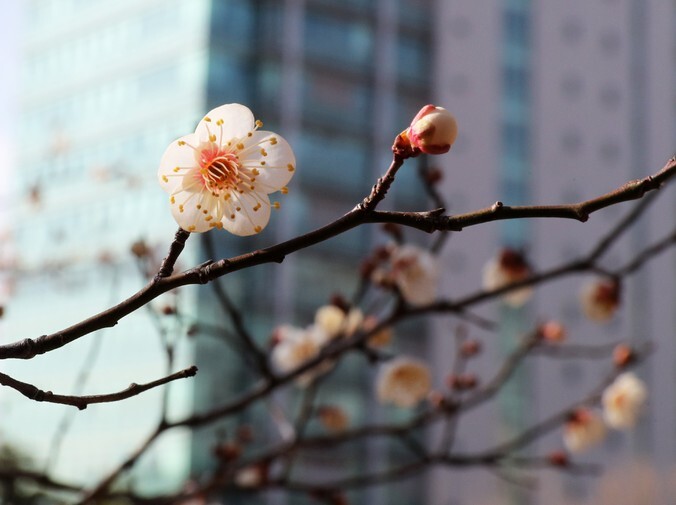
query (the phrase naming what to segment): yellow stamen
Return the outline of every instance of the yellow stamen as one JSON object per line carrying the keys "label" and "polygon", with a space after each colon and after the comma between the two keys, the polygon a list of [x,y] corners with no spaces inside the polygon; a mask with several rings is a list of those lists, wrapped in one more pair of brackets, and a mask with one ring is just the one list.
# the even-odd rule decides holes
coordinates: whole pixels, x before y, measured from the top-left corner
{"label": "yellow stamen", "polygon": [[184,207],[183,205],[179,205],[179,212],[183,213],[184,211]]}
{"label": "yellow stamen", "polygon": [[204,121],[209,122],[211,122],[211,119],[207,116],[205,116],[204,119]]}
{"label": "yellow stamen", "polygon": [[287,187],[282,187],[280,191],[281,191],[281,193],[285,195],[288,194],[288,190],[289,191]]}
{"label": "yellow stamen", "polygon": [[255,122],[255,126],[258,128],[262,128],[263,124],[263,122],[259,120],[256,120]]}
{"label": "yellow stamen", "polygon": [[278,142],[276,137],[272,137],[270,140],[270,144],[272,145],[276,145]]}
{"label": "yellow stamen", "polygon": [[289,172],[292,172],[296,169],[295,168],[292,164],[288,164],[287,167]]}
{"label": "yellow stamen", "polygon": [[258,233],[262,230],[261,226],[255,226],[254,230],[257,234]]}
{"label": "yellow stamen", "polygon": [[190,226],[188,229],[189,232],[191,232],[195,231],[196,227],[194,226]]}
{"label": "yellow stamen", "polygon": [[272,206],[274,209],[279,209],[281,206],[279,202],[274,202],[273,201]]}
{"label": "yellow stamen", "polygon": [[170,201],[171,204],[175,204],[175,197],[173,196],[171,196]]}
{"label": "yellow stamen", "polygon": [[242,143],[238,143],[236,146],[237,149],[239,150],[243,150],[244,148],[244,144]]}
{"label": "yellow stamen", "polygon": [[163,174],[162,179],[166,184],[168,181],[168,180],[167,176],[164,175]]}
{"label": "yellow stamen", "polygon": [[180,171],[180,167],[176,167],[172,170],[176,173]]}
{"label": "yellow stamen", "polygon": [[224,122],[223,119],[218,119],[216,123],[219,126],[223,125]]}

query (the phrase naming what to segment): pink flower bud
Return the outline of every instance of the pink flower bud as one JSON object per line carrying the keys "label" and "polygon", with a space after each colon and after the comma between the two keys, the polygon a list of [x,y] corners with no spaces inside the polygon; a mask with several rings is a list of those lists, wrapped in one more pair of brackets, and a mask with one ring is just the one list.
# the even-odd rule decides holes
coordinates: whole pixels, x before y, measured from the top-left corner
{"label": "pink flower bud", "polygon": [[442,154],[449,151],[457,136],[457,123],[453,115],[443,108],[432,105],[425,105],[414,118],[406,133],[412,147],[416,148],[425,153],[430,154]]}

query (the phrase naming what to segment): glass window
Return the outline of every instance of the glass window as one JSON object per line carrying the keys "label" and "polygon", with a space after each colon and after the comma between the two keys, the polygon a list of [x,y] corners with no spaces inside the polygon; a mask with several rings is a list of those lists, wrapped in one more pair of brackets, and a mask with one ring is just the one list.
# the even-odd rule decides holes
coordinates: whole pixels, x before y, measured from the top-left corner
{"label": "glass window", "polygon": [[373,33],[368,25],[357,20],[340,19],[326,16],[310,11],[306,15],[305,46],[308,56],[318,58],[324,63],[329,64],[333,62],[342,63],[354,68],[356,66],[364,68],[369,64],[373,56]]}
{"label": "glass window", "polygon": [[298,164],[299,168],[297,176],[304,182],[326,188],[342,189],[343,191],[355,193],[362,189],[367,159],[365,146],[361,145],[357,141],[344,137],[339,137],[306,131],[304,135],[299,138],[295,149],[299,160]]}
{"label": "glass window", "polygon": [[430,54],[427,42],[419,39],[401,37],[398,41],[397,46],[397,67],[401,76],[407,79],[426,82],[430,81],[429,60],[428,55]]}

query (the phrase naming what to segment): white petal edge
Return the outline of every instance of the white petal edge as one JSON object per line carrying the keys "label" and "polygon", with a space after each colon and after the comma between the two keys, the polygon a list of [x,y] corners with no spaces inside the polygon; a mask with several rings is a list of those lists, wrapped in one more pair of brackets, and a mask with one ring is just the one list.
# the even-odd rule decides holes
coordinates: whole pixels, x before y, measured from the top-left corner
{"label": "white petal edge", "polygon": [[[160,161],[158,172],[158,178],[161,188],[170,194],[175,192],[182,184],[184,174],[188,173],[188,169],[198,166],[194,151],[190,146],[195,146],[196,138],[194,134],[189,134],[178,139],[170,144],[165,151]],[[183,145],[178,145],[181,141],[187,143]],[[176,172],[177,167],[183,169]]]}
{"label": "white petal edge", "polygon": [[[260,174],[256,176],[257,184],[267,193],[278,191],[288,183],[295,173],[296,163],[294,153],[286,140],[273,132],[263,131],[257,131],[243,143],[245,147],[240,156],[240,161],[243,167],[250,169],[257,169]],[[276,139],[276,144],[271,143],[271,139]],[[263,155],[261,150],[264,150],[267,155]],[[265,161],[265,165],[260,164]]]}
{"label": "white petal edge", "polygon": [[[208,112],[202,120],[198,123],[195,134],[201,142],[210,142],[209,135],[216,135],[216,141],[222,145],[234,139],[238,139],[247,138],[247,134],[254,131],[255,121],[253,114],[250,109],[243,105],[235,103],[222,105]],[[222,125],[217,124],[219,120],[224,120]],[[206,121],[207,117],[211,121]]]}

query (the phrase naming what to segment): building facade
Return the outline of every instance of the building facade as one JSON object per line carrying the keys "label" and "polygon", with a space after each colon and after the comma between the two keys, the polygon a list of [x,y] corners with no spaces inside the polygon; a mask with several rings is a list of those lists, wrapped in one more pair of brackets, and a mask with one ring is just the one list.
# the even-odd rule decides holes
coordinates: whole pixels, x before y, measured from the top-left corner
{"label": "building facade", "polygon": [[[440,2],[435,24],[439,43],[436,60],[435,99],[454,111],[461,129],[452,153],[443,161],[450,175],[446,186],[457,213],[483,207],[499,200],[508,205],[570,203],[603,194],[627,181],[655,173],[673,153],[676,131],[673,118],[674,87],[673,36],[670,32],[676,18],[673,2],[598,1],[590,2],[522,1],[479,3],[468,1]],[[489,303],[479,312],[501,321],[500,345],[506,351],[520,334],[547,318],[565,321],[572,342],[654,341],[661,351],[637,371],[648,383],[653,398],[667,398],[673,379],[673,313],[665,305],[673,305],[675,282],[673,253],[668,253],[625,281],[622,314],[604,326],[587,321],[579,308],[578,293],[589,275],[570,277],[537,289],[529,306],[516,312],[498,303]],[[537,268],[548,268],[584,254],[632,208],[630,203],[599,212],[586,223],[540,220],[493,224],[463,231],[446,249],[445,285],[454,287],[446,294],[456,297],[479,283],[482,268],[500,246],[522,248]],[[581,391],[591,391],[610,363],[533,360],[496,405],[479,410],[462,426],[458,450],[471,450],[495,443],[515,428],[526,427],[579,397]],[[496,478],[491,490],[485,472],[458,475],[440,472],[430,503],[605,503],[610,480],[538,474],[538,491],[524,493]],[[638,428],[630,433],[611,432],[603,447],[579,459],[604,463],[611,476],[638,463],[651,468],[653,481],[642,486],[666,486],[665,476],[675,465],[670,437],[674,424],[673,402],[652,401]],[[674,195],[663,194],[655,209],[603,258],[612,269],[623,264],[644,247],[664,236],[673,224],[665,216],[673,216]],[[529,449],[538,455],[562,447],[560,429]],[[490,378],[500,356],[488,353],[478,372]],[[632,496],[628,486],[640,487],[636,481],[612,482],[625,500]],[[439,343],[438,356],[451,349]]]}

